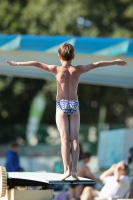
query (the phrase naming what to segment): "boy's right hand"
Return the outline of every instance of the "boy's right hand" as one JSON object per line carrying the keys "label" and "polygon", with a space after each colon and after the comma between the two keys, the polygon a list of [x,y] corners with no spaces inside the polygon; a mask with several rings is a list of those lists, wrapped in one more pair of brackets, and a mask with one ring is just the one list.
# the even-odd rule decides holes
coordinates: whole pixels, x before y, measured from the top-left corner
{"label": "boy's right hand", "polygon": [[9,65],[18,66],[20,64],[18,62],[6,60],[6,63]]}
{"label": "boy's right hand", "polygon": [[125,168],[124,165],[124,161],[119,161],[121,162],[117,163],[117,168],[123,168],[121,169]]}
{"label": "boy's right hand", "polygon": [[127,64],[127,62],[120,59],[115,59],[117,60],[114,60],[116,65],[126,66]]}
{"label": "boy's right hand", "polygon": [[113,172],[115,169],[117,164],[113,164],[110,168],[111,171]]}

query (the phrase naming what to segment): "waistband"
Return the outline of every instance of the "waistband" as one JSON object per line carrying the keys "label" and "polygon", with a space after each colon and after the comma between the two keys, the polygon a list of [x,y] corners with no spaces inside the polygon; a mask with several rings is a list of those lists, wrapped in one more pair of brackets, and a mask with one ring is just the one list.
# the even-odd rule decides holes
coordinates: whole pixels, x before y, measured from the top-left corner
{"label": "waistband", "polygon": [[74,102],[79,103],[79,101],[75,100],[70,100],[62,99],[55,102],[57,103],[61,101],[68,102]]}

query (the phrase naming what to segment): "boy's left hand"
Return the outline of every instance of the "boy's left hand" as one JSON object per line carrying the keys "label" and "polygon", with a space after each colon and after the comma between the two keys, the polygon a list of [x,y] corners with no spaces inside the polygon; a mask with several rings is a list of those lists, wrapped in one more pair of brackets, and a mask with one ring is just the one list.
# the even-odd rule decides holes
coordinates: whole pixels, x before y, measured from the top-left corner
{"label": "boy's left hand", "polygon": [[114,60],[116,65],[126,66],[127,64],[127,62],[120,59],[115,59],[117,60]]}

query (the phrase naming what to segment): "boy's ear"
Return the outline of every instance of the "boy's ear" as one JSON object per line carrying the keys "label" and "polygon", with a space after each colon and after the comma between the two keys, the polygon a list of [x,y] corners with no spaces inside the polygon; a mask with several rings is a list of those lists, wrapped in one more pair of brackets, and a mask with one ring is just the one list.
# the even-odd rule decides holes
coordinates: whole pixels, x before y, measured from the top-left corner
{"label": "boy's ear", "polygon": [[60,59],[62,59],[61,55],[58,53],[59,60]]}
{"label": "boy's ear", "polygon": [[75,57],[75,54],[74,53],[72,59],[76,58]]}

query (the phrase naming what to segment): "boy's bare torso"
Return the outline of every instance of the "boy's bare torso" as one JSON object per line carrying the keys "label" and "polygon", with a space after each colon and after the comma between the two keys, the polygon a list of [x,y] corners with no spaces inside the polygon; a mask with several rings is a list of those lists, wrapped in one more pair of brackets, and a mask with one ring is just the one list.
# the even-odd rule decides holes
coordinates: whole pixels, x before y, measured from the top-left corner
{"label": "boy's bare torso", "polygon": [[55,76],[57,81],[57,93],[56,100],[58,101],[62,99],[69,100],[78,100],[77,91],[79,79],[81,74],[80,73],[78,69],[78,65],[77,67],[75,67],[71,65],[72,66],[62,67],[64,66],[58,67],[57,68],[57,72]]}

